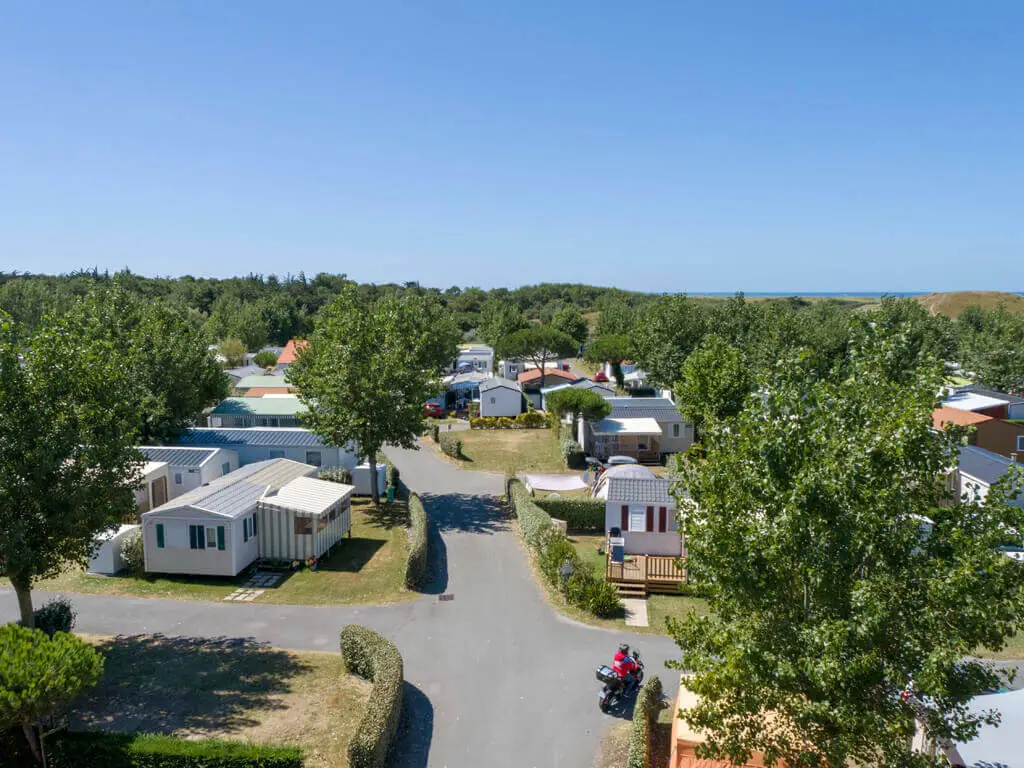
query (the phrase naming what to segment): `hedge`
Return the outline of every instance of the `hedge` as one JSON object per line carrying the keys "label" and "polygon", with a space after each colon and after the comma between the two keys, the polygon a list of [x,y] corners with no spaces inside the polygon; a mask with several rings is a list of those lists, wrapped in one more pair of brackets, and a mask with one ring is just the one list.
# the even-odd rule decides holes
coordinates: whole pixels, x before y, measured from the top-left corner
{"label": "hedge", "polygon": [[190,740],[161,735],[104,733],[100,732],[68,732],[46,740],[49,768],[303,768],[302,751],[295,747],[265,746],[242,742],[211,740]]}
{"label": "hedge", "polygon": [[[520,480],[511,480],[508,484],[508,493],[519,522],[519,527],[524,539],[531,550],[546,581],[553,586],[561,588],[570,604],[600,618],[615,616],[622,607],[615,588],[602,578],[595,576],[588,564],[582,561],[569,539],[554,526],[551,516],[535,502]],[[566,583],[562,584],[561,567],[567,560],[573,568],[573,574]]]}
{"label": "hedge", "polygon": [[386,484],[398,488],[400,481],[400,471],[389,459],[385,458],[385,462],[386,470],[385,474]]}
{"label": "hedge", "polygon": [[394,645],[378,633],[358,625],[347,625],[340,632],[340,647],[348,671],[371,681],[373,686],[364,715],[349,746],[349,760],[351,768],[384,768],[400,720],[402,709],[404,677],[402,657]]}
{"label": "hedge", "polygon": [[351,470],[343,466],[337,466],[335,467],[329,467],[321,469],[318,474],[318,478],[324,480],[332,482],[350,485],[354,484]]}
{"label": "hedge", "polygon": [[486,417],[470,418],[470,424],[471,429],[528,429],[543,428],[547,426],[547,419],[543,413],[538,411],[525,411],[514,418],[504,417]]}
{"label": "hedge", "polygon": [[581,469],[585,467],[585,455],[583,449],[576,440],[569,438],[561,441],[561,453],[567,467],[571,469]]}
{"label": "hedge", "polygon": [[405,581],[406,587],[412,589],[419,587],[426,582],[428,574],[429,545],[427,513],[418,495],[414,493],[409,496],[408,506],[411,526],[410,535],[410,547],[407,562]]}
{"label": "hedge", "polygon": [[462,439],[448,432],[439,435],[439,445],[443,453],[453,458],[459,459],[463,457],[462,446]]}
{"label": "hedge", "polygon": [[658,677],[653,675],[645,680],[638,693],[635,704],[629,741],[627,768],[651,768],[651,734],[661,709],[662,684]]}
{"label": "hedge", "polygon": [[605,532],[605,514],[606,508],[604,502],[587,499],[543,499],[535,502],[552,517],[566,521],[569,529],[578,531],[591,530]]}

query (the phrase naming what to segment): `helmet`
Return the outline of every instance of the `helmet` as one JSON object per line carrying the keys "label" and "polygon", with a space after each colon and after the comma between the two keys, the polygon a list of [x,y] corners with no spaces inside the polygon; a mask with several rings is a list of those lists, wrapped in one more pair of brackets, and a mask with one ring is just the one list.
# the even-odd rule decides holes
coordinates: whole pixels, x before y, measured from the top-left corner
{"label": "helmet", "polygon": [[630,646],[627,644],[620,644],[618,651],[623,654],[628,656],[630,652]]}

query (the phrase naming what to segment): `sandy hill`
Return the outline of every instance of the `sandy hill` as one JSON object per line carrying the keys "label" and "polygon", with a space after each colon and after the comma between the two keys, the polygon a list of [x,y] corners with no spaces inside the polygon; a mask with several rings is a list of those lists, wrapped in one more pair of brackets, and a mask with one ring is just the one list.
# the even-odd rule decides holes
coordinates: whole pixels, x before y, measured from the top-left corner
{"label": "sandy hill", "polygon": [[961,291],[959,292],[933,293],[916,297],[919,302],[934,314],[941,313],[955,318],[968,306],[976,304],[985,309],[996,309],[1000,303],[1004,303],[1008,310],[1017,313],[1024,313],[1024,296],[1016,293],[1010,293],[995,291]]}

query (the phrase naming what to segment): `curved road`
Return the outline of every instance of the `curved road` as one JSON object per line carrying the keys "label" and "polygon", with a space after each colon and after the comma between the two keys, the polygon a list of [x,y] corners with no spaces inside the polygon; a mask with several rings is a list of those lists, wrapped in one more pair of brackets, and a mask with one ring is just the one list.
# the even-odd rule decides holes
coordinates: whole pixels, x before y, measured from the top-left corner
{"label": "curved road", "polygon": [[[643,651],[649,674],[658,673],[666,684],[666,695],[675,696],[674,674],[663,667],[679,651],[668,637],[627,635],[581,625],[552,612],[534,583],[522,547],[492,497],[502,494],[502,476],[463,470],[438,459],[428,447],[418,451],[390,449],[388,454],[401,471],[404,482],[423,497],[436,530],[431,543],[437,553],[434,582],[420,600],[389,606],[317,607],[219,603],[76,595],[80,631],[98,634],[162,633],[171,636],[252,638],[282,648],[301,650],[336,650],[338,628],[354,621],[377,629],[396,643],[405,658],[407,717],[393,761],[397,765],[454,768],[586,768],[592,765],[602,733],[615,718],[597,712],[594,670],[599,663],[608,663],[619,640],[633,642]],[[0,620],[15,619],[18,613],[12,592],[0,595]],[[441,592],[454,597],[440,602]]]}

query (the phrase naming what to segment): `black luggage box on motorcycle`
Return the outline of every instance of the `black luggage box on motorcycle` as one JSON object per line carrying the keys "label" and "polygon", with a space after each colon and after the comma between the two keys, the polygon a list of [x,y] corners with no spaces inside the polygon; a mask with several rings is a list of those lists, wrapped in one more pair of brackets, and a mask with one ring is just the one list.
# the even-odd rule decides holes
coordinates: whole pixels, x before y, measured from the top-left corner
{"label": "black luggage box on motorcycle", "polygon": [[618,681],[618,676],[614,670],[602,664],[596,671],[596,676],[597,680],[603,683],[612,683]]}

